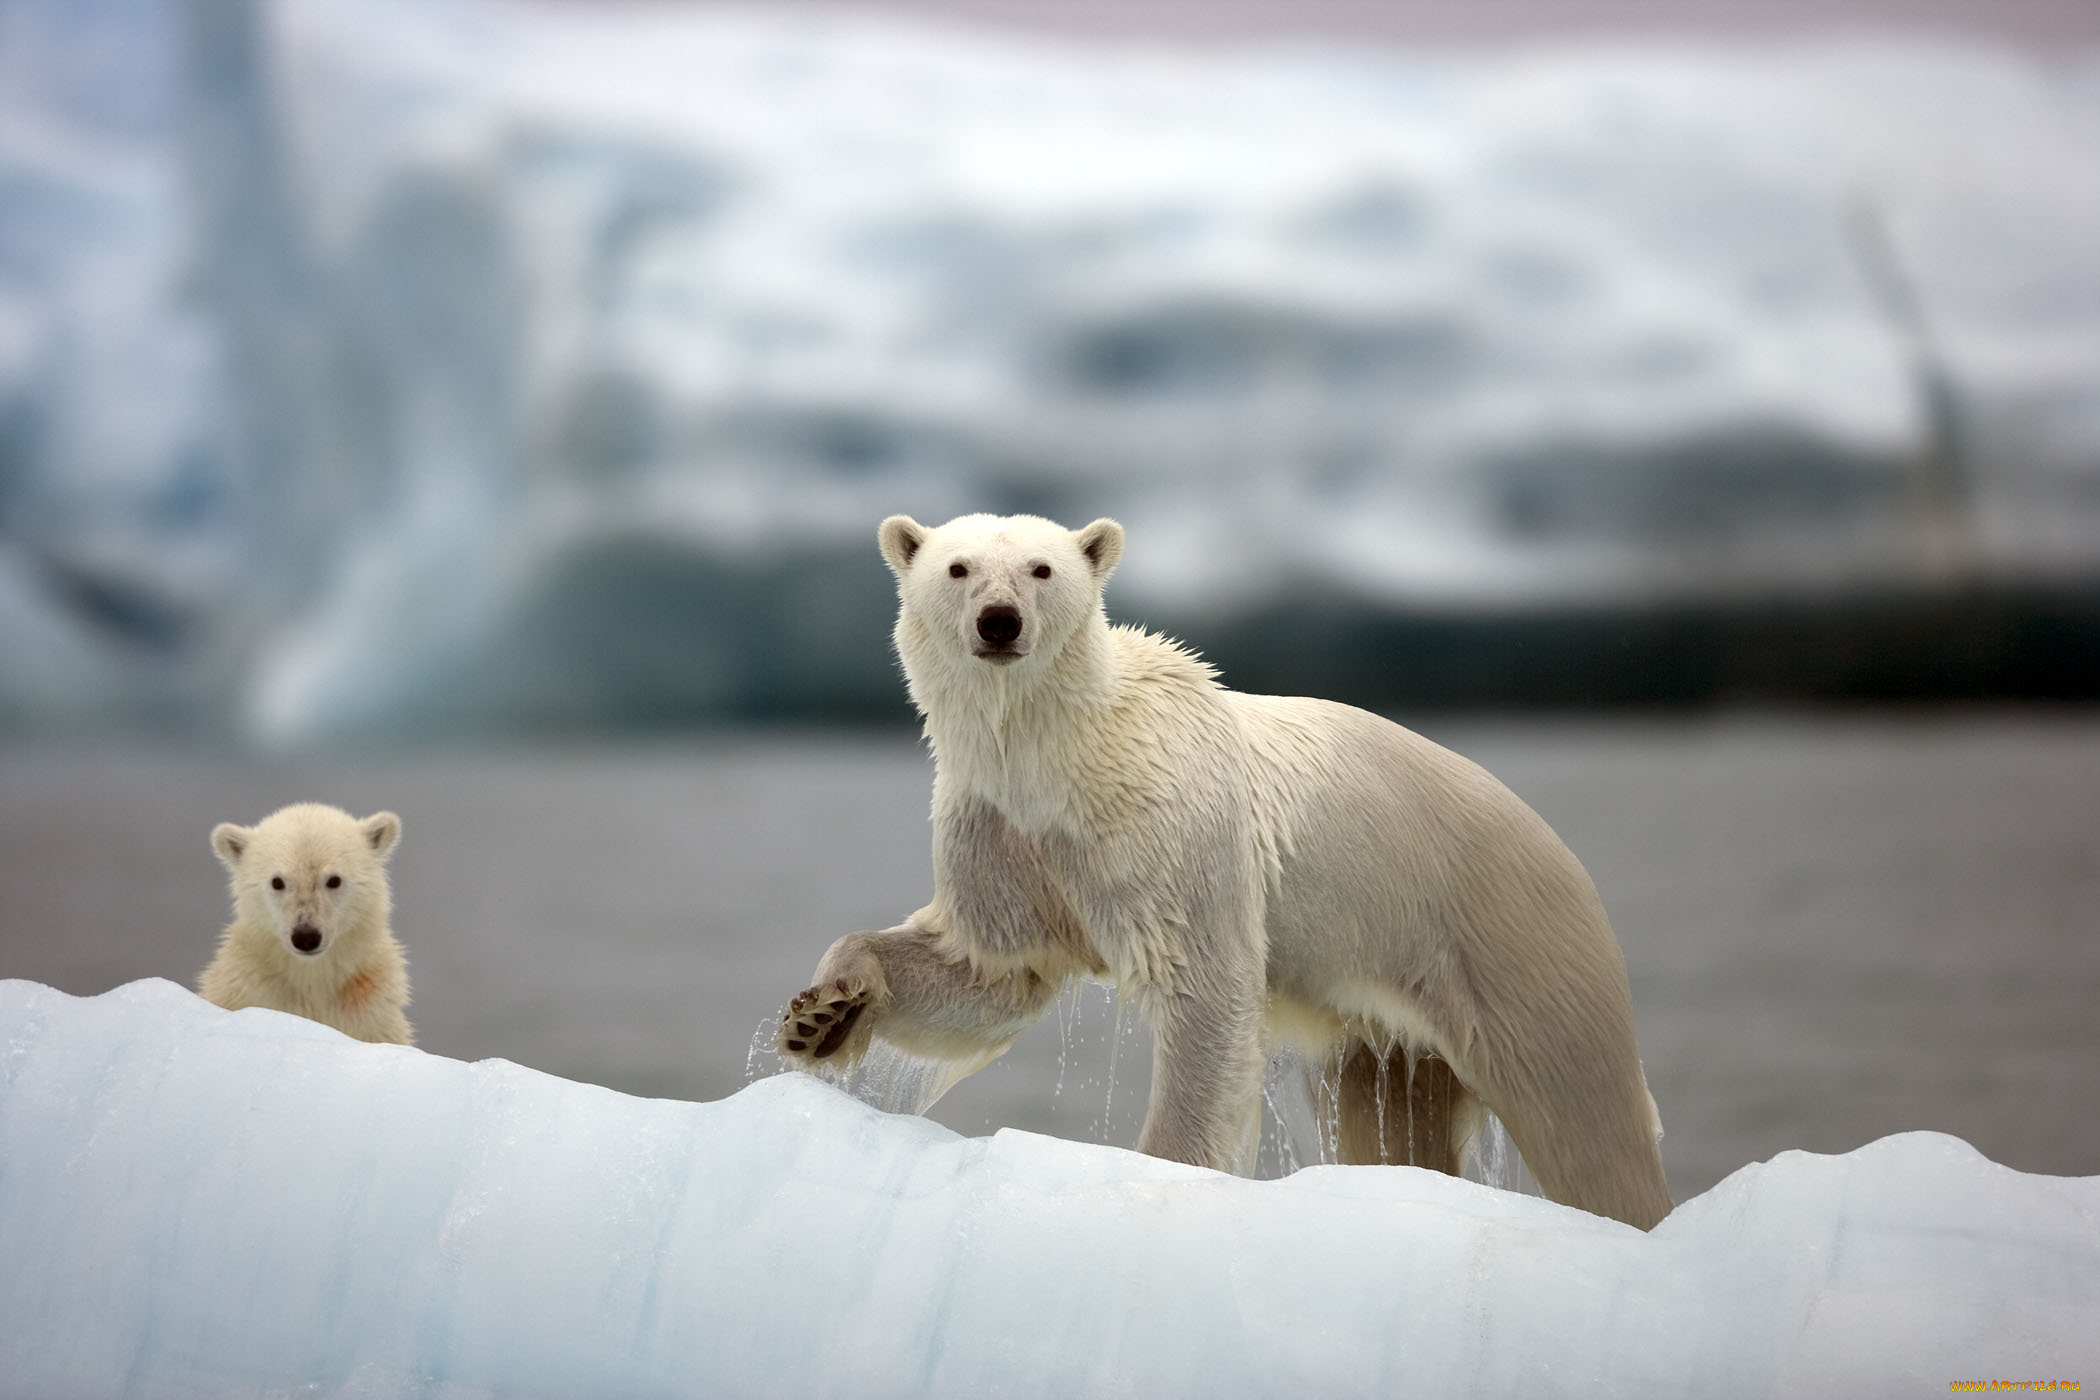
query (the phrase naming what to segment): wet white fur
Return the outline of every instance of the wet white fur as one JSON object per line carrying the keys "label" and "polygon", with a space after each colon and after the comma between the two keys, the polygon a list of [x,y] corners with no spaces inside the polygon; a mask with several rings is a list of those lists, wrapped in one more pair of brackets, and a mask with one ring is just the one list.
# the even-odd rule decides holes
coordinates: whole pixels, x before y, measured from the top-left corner
{"label": "wet white fur", "polygon": [[[411,1044],[414,1036],[405,1014],[409,991],[405,957],[390,928],[390,895],[386,863],[401,834],[401,822],[391,811],[359,820],[330,805],[303,803],[284,807],[251,829],[224,822],[212,830],[212,848],[228,871],[235,913],[198,985],[201,996],[225,1008],[263,1007],[306,1017],[365,1041]],[[294,927],[311,923],[323,940],[314,954],[299,953],[290,941]],[[272,889],[273,878],[284,881],[284,890]]]}
{"label": "wet white fur", "polygon": [[[933,901],[894,929],[840,939],[818,966],[819,984],[843,977],[867,1003],[846,1056],[860,1054],[871,1031],[915,1053],[979,1064],[999,1055],[1075,974],[1110,978],[1148,1014],[1157,1035],[1152,1097],[1139,1147],[1155,1154],[1230,1170],[1256,1119],[1267,1043],[1284,1038],[1332,1054],[1354,1039],[1438,1053],[1503,1121],[1542,1186],[1556,1199],[1649,1228],[1671,1208],[1655,1143],[1659,1127],[1637,1060],[1624,962],[1589,878],[1541,819],[1480,767],[1380,717],[1330,701],[1235,694],[1196,656],[1160,636],[1107,624],[1101,593],[1125,546],[1121,526],[1104,519],[1075,532],[1036,517],[967,516],[930,530],[903,516],[883,521],[878,540],[900,586],[895,642],[936,758]],[[1001,664],[978,656],[976,618],[991,603],[1015,607],[1023,620],[1018,659]]]}

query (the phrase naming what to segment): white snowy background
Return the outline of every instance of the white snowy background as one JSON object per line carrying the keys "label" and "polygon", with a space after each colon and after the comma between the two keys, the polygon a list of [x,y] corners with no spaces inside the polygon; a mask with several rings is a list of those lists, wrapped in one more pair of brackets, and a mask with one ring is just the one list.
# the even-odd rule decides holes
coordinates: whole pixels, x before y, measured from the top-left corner
{"label": "white snowy background", "polygon": [[1416,1169],[1313,1167],[1280,1181],[1254,1181],[1012,1130],[968,1140],[921,1119],[885,1115],[804,1075],[779,1075],[713,1104],[637,1099],[492,1060],[469,1065],[405,1048],[368,1046],[272,1011],[221,1012],[167,982],[138,982],[88,1000],[15,980],[0,984],[0,1383],[15,1395],[651,1396],[1336,1395],[1888,1396],[1945,1392],[1957,1379],[2090,1380],[2100,1355],[2100,1179],[2021,1175],[1940,1134],[1906,1133],[1834,1158],[1794,1152],[1740,1170],[1646,1234],[1573,1209]]}

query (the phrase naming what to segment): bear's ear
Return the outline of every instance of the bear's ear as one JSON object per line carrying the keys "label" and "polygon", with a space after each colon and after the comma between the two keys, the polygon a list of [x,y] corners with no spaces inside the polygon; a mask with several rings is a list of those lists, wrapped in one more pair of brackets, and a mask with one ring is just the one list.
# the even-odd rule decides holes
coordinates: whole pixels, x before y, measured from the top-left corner
{"label": "bear's ear", "polygon": [[878,530],[878,541],[885,560],[893,572],[901,579],[924,541],[927,533],[925,528],[907,515],[893,515],[883,521]]}
{"label": "bear's ear", "polygon": [[1125,534],[1122,526],[1113,519],[1100,517],[1076,533],[1076,543],[1091,564],[1097,584],[1104,583],[1119,562],[1124,550]]}
{"label": "bear's ear", "polygon": [[401,820],[390,811],[383,811],[362,820],[358,825],[361,833],[377,857],[384,861],[399,840],[401,833]]}
{"label": "bear's ear", "polygon": [[220,823],[211,832],[211,844],[216,855],[229,871],[237,871],[240,860],[253,838],[253,830],[230,823]]}

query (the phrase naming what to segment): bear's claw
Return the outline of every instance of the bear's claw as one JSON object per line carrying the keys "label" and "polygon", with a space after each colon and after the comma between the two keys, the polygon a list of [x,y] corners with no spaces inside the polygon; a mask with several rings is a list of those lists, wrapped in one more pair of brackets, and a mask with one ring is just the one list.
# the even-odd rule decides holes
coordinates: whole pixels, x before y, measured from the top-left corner
{"label": "bear's claw", "polygon": [[866,992],[852,992],[845,978],[837,978],[830,987],[813,987],[797,995],[783,1014],[778,1043],[783,1052],[823,1059],[829,1058],[844,1046],[866,1002]]}

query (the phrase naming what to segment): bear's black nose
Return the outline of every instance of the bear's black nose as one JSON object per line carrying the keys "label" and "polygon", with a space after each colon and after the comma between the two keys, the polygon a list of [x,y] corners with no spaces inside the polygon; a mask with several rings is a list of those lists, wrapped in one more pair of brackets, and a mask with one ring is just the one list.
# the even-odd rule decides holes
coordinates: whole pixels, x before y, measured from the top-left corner
{"label": "bear's black nose", "polygon": [[322,941],[320,932],[312,924],[303,922],[294,926],[291,935],[291,941],[296,950],[309,954],[316,952]]}
{"label": "bear's black nose", "polygon": [[1008,645],[1018,637],[1022,628],[1021,618],[1017,609],[1009,605],[989,605],[981,613],[976,623],[978,635],[986,642],[998,646]]}

